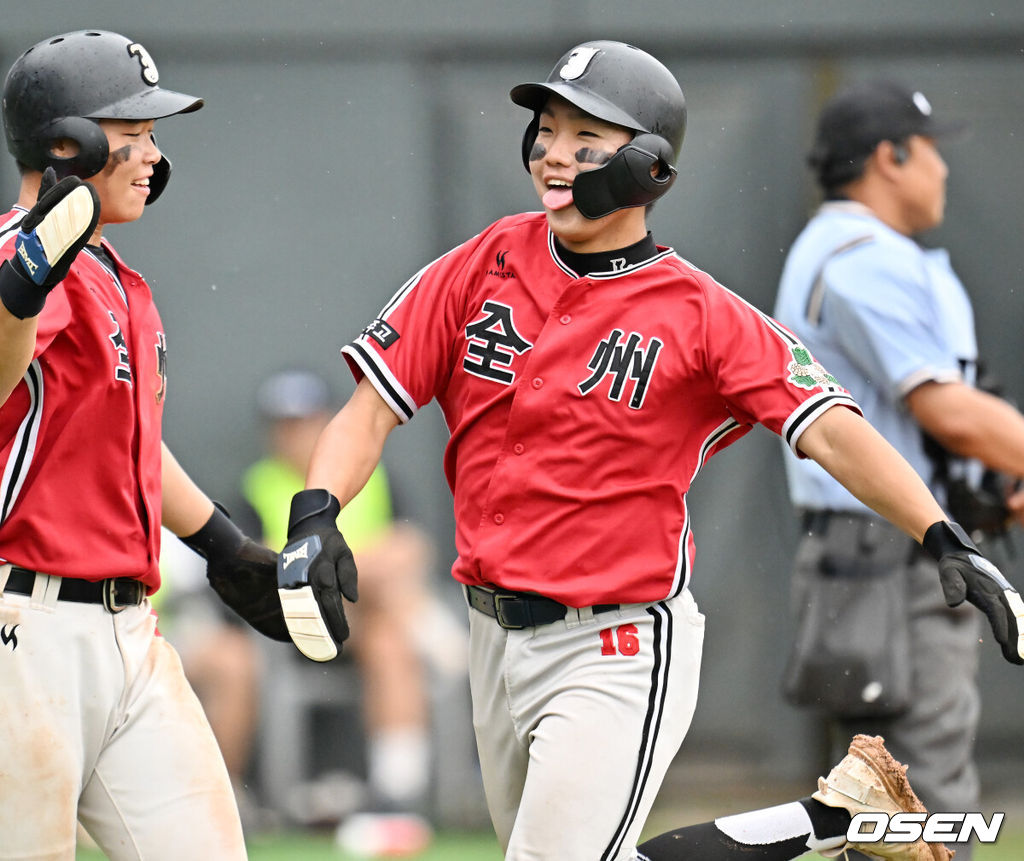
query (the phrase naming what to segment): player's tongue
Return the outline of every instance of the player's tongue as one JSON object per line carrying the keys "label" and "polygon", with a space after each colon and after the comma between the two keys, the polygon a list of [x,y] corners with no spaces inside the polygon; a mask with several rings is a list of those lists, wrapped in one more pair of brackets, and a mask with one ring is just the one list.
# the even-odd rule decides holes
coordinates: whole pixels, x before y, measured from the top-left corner
{"label": "player's tongue", "polygon": [[571,205],[573,201],[572,188],[565,186],[555,186],[550,188],[542,197],[542,202],[545,207],[552,210],[561,210]]}

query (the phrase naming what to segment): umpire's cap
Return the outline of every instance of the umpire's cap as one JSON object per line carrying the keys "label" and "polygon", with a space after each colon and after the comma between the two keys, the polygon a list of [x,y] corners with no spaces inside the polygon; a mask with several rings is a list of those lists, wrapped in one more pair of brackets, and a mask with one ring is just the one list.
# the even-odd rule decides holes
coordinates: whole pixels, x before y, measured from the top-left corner
{"label": "umpire's cap", "polygon": [[819,117],[815,142],[808,156],[808,163],[815,172],[819,182],[825,189],[833,189],[855,179],[861,174],[865,161],[883,140],[898,144],[916,135],[932,138],[946,137],[964,131],[966,124],[959,122],[939,122],[934,118],[931,104],[922,92],[890,80],[874,80],[854,85],[840,92],[825,105]]}

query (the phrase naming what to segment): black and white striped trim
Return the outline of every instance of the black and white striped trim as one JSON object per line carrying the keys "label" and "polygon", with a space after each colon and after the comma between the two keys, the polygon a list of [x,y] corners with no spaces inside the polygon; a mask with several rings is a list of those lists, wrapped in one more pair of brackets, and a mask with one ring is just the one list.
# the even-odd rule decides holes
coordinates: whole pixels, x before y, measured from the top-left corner
{"label": "black and white striped trim", "polygon": [[401,385],[388,367],[369,345],[369,341],[365,336],[361,336],[350,344],[343,347],[341,352],[352,359],[370,381],[379,394],[388,404],[402,423],[408,422],[415,414],[418,408],[415,402]]}
{"label": "black and white striped trim", "polygon": [[781,434],[786,443],[797,456],[801,456],[797,444],[802,433],[819,417],[826,411],[834,406],[841,405],[851,408],[859,414],[861,413],[860,407],[850,395],[836,390],[831,390],[816,395],[803,402],[790,416],[783,425]]}
{"label": "black and white striped trim", "polygon": [[665,714],[671,660],[674,620],[671,612],[664,602],[660,602],[649,607],[647,611],[652,617],[652,651],[653,663],[651,671],[648,703],[632,786],[621,818],[617,824],[611,840],[600,857],[600,861],[609,861],[618,857],[627,833],[635,821],[648,784],[660,730]]}
{"label": "black and white striped trim", "polygon": [[29,398],[28,409],[19,427],[0,482],[0,526],[5,522],[17,500],[33,460],[43,411],[44,394],[43,374],[37,358],[31,362],[23,378],[28,388]]}
{"label": "black and white striped trim", "polygon": [[584,277],[595,280],[609,280],[633,273],[656,263],[665,258],[676,254],[672,249],[667,249],[647,259],[612,272],[594,273],[586,273],[582,275],[569,267],[558,255],[554,233],[548,230],[548,249],[553,261],[560,270],[571,278],[576,279]]}

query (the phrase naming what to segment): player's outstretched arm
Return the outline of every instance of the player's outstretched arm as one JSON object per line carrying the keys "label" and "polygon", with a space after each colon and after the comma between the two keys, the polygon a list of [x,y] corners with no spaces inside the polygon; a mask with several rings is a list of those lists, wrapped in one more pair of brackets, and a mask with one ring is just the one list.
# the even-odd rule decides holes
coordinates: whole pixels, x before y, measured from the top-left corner
{"label": "player's outstretched arm", "polygon": [[188,476],[167,447],[162,446],[163,525],[180,537],[182,541],[207,561],[207,577],[212,588],[225,603],[256,630],[270,638],[285,642],[290,640],[277,595],[276,553],[246,536],[232,521],[225,510],[211,501]]}
{"label": "player's outstretched arm", "polygon": [[307,489],[296,494],[292,501],[288,529],[288,541],[278,560],[279,596],[289,630],[296,647],[311,660],[321,661],[333,660],[349,632],[342,598],[357,601],[357,573],[352,554],[336,524],[340,511],[366,483],[379,461],[385,440],[399,420],[369,382],[364,379],[346,404],[323,431],[315,446],[307,476]]}
{"label": "player's outstretched arm", "polygon": [[1013,663],[1024,664],[1024,601],[995,566],[985,559],[958,525],[950,522],[922,480],[896,450],[862,417],[842,406],[828,410],[806,429],[798,443],[799,450],[816,461],[860,500],[918,541],[936,558],[947,605],[956,606],[966,599],[985,613],[1006,658]]}
{"label": "player's outstretched arm", "polygon": [[14,256],[0,264],[0,302],[4,308],[0,312],[0,405],[6,400],[24,374],[31,360],[35,342],[37,316],[42,309],[49,293],[67,274],[75,258],[94,233],[100,213],[99,199],[92,186],[73,176],[57,182],[53,169],[49,167],[42,177],[36,203],[22,221],[14,245]]}

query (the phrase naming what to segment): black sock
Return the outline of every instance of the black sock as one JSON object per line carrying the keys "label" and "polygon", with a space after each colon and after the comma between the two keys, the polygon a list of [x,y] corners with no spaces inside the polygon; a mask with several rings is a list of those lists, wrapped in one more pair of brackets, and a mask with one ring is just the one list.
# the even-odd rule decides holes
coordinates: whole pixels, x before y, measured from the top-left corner
{"label": "black sock", "polygon": [[[725,834],[713,821],[674,830],[652,838],[638,847],[641,857],[653,861],[756,861],[791,861],[807,853],[810,832],[769,843],[741,843]],[[808,797],[798,801],[806,811],[814,830],[813,835],[819,840],[845,835],[850,822],[850,814],[844,809],[830,807]]]}
{"label": "black sock", "polygon": [[843,808],[830,807],[810,797],[806,797],[798,801],[806,810],[814,828],[814,834],[819,840],[834,836],[845,835],[848,831],[851,820],[851,814]]}
{"label": "black sock", "polygon": [[808,852],[806,837],[793,837],[781,842],[754,846],[737,843],[720,831],[712,821],[682,828],[659,835],[637,847],[641,857],[652,861],[756,861],[791,861]]}

